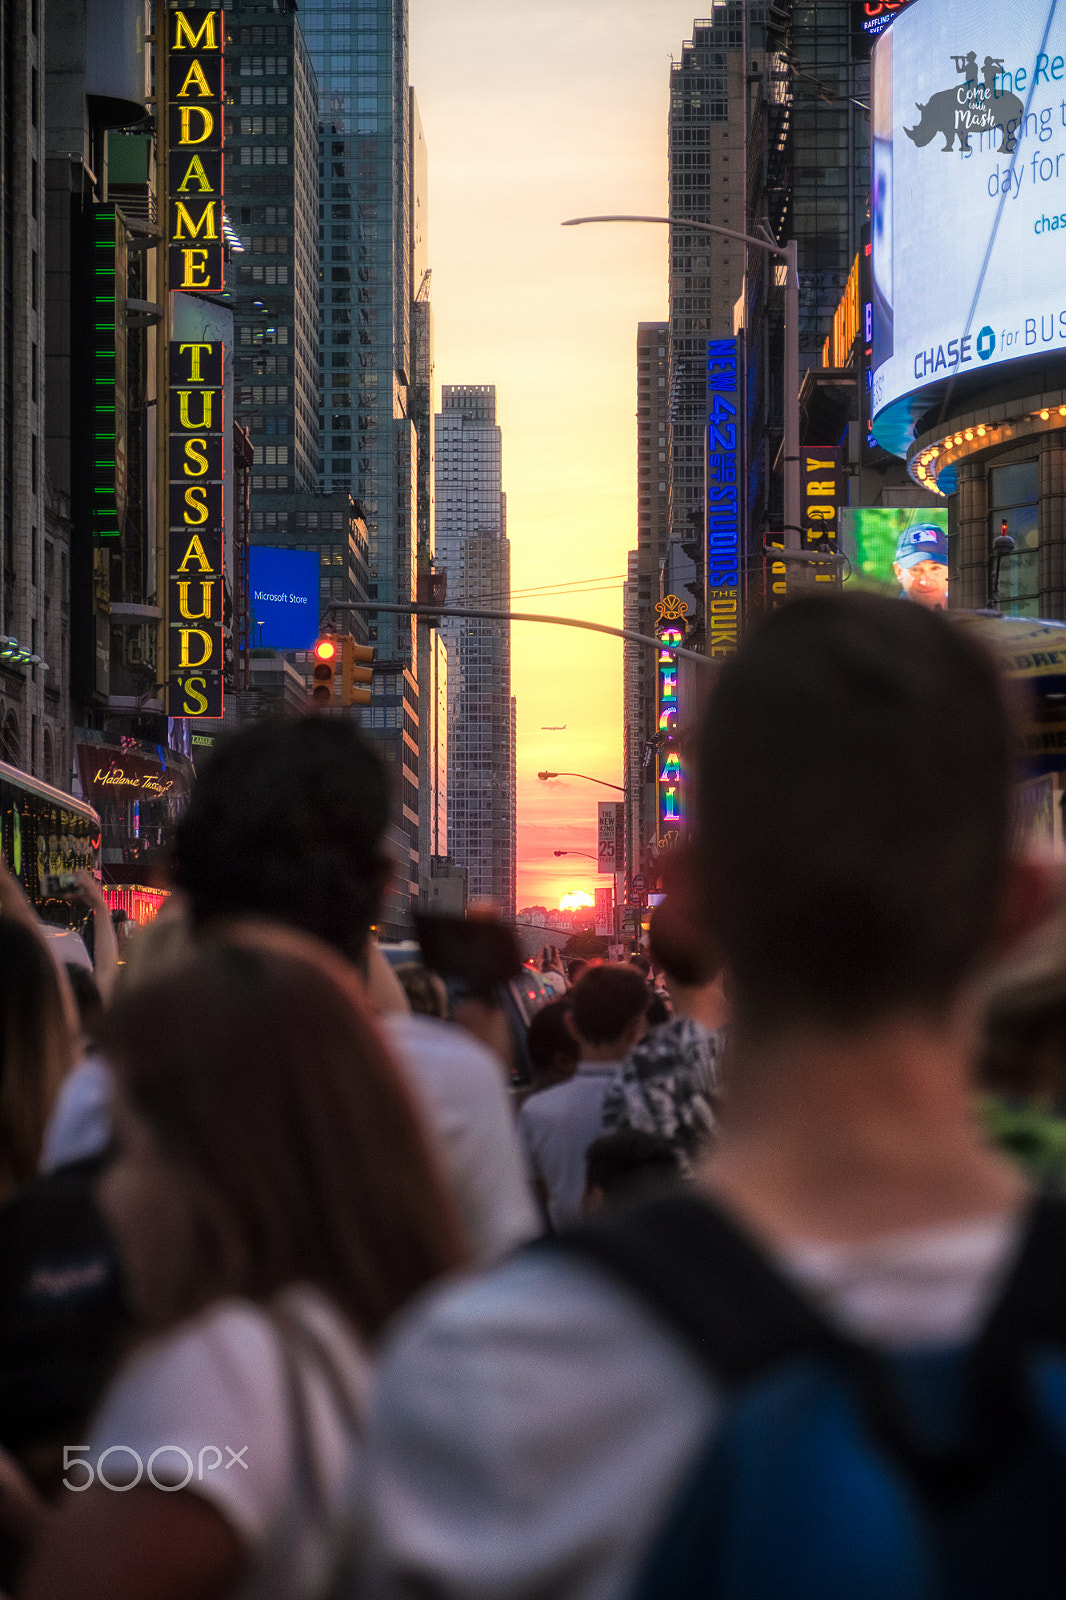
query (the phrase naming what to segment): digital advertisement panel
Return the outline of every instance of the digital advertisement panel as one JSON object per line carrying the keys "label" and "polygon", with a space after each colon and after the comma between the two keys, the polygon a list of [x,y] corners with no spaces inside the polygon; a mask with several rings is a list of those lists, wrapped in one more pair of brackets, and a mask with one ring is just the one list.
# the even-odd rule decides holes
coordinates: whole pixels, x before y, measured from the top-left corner
{"label": "digital advertisement panel", "polygon": [[1066,348],[1066,8],[1046,0],[922,0],[900,12],[875,45],[872,79],[874,347],[873,430],[884,447],[904,455],[909,439],[909,419],[895,403],[916,390],[1015,360]]}
{"label": "digital advertisement panel", "polygon": [[309,650],[317,639],[319,620],[319,556],[316,550],[294,550],[265,546],[249,546],[249,643],[252,648],[267,647],[282,650]]}
{"label": "digital advertisement panel", "polygon": [[900,598],[907,598],[932,609],[946,609],[948,601],[948,513],[946,509],[844,508],[840,512],[840,545],[851,566],[851,580],[861,583],[891,586]]}
{"label": "digital advertisement panel", "polygon": [[880,35],[913,0],[853,0],[853,29],[858,33],[872,39]]}

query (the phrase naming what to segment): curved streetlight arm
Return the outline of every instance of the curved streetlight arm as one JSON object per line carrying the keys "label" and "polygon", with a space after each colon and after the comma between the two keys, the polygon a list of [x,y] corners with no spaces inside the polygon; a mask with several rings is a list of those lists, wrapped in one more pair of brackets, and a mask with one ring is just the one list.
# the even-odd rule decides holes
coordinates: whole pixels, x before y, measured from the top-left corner
{"label": "curved streetlight arm", "polygon": [[627,790],[622,786],[615,785],[591,776],[574,772],[552,772],[544,771],[537,774],[539,780],[544,781],[554,778],[565,776],[571,776],[576,777],[599,784],[625,794]]}
{"label": "curved streetlight arm", "polygon": [[693,231],[703,231],[736,239],[770,254],[775,255],[791,263],[795,240],[782,245],[770,240],[695,219],[637,215],[598,215],[563,220],[561,226],[575,226],[593,223],[639,223],[662,224],[675,227],[683,227]]}
{"label": "curved streetlight arm", "polygon": [[598,860],[597,856],[588,852],[568,850],[553,850],[554,857],[577,855],[590,859]]}
{"label": "curved streetlight arm", "polygon": [[794,238],[784,245],[718,225],[684,217],[662,217],[635,215],[605,215],[567,219],[562,226],[574,226],[592,223],[651,223],[737,239],[749,246],[784,260],[787,264],[784,314],[785,352],[783,380],[784,386],[784,429],[783,452],[784,480],[784,520],[786,527],[799,525],[801,515],[799,417],[799,298],[798,243]]}

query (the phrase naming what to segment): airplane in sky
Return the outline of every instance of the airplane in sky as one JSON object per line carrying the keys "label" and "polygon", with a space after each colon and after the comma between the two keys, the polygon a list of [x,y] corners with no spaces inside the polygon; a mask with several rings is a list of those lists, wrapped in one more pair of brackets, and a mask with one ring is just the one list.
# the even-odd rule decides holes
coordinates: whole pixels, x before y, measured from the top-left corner
{"label": "airplane in sky", "polygon": [[564,731],[567,727],[566,723],[561,725],[541,725],[541,731]]}

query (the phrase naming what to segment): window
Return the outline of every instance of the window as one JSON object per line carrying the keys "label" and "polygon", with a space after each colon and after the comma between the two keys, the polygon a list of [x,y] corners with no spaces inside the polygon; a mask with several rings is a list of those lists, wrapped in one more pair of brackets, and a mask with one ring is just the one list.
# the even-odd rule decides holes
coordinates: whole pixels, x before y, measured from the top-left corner
{"label": "window", "polygon": [[989,469],[989,495],[990,517],[989,550],[994,539],[1004,533],[1015,539],[1015,553],[1003,559],[1000,565],[999,588],[1003,609],[1011,614],[1025,616],[1039,616],[1039,583],[1038,461],[1032,460]]}

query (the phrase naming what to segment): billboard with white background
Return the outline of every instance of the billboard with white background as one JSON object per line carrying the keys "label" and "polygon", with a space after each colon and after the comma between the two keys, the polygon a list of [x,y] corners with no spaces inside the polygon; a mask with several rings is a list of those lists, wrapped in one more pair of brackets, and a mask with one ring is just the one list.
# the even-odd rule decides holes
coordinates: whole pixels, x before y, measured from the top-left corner
{"label": "billboard with white background", "polygon": [[897,401],[951,378],[1066,349],[1066,9],[1043,0],[922,0],[900,12],[875,45],[872,77],[874,346],[872,411],[878,440],[901,454]]}

